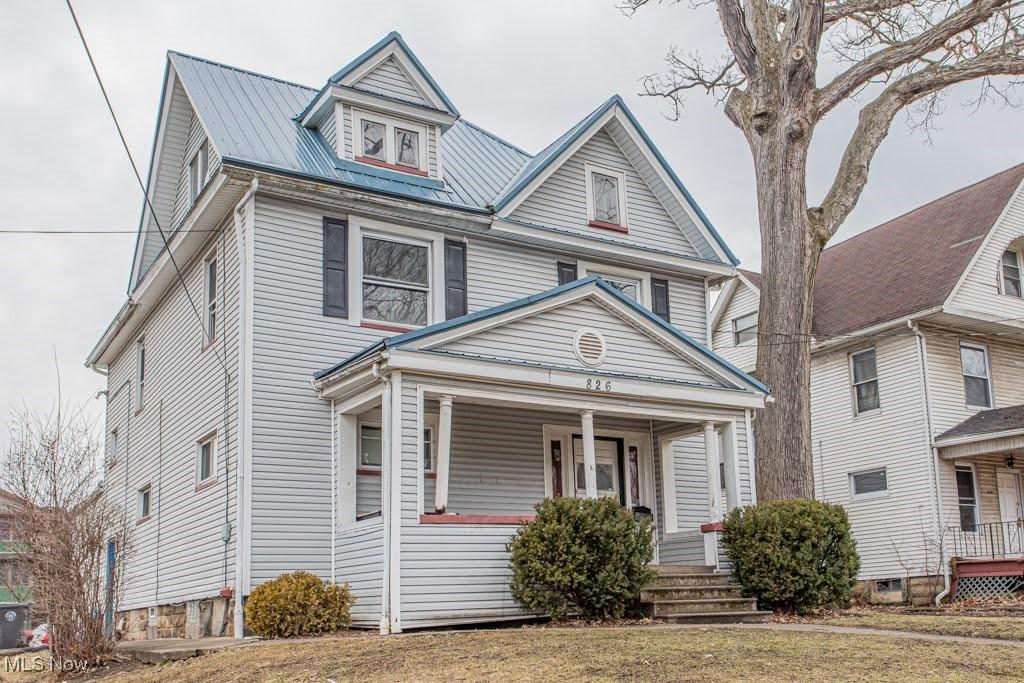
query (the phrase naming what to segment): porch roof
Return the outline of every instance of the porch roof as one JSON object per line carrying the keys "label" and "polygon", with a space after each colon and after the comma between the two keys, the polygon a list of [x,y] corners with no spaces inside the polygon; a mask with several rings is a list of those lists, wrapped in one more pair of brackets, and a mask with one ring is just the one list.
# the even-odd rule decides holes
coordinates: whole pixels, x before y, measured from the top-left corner
{"label": "porch roof", "polygon": [[969,437],[993,435],[1011,431],[1024,430],[1024,404],[1002,408],[985,410],[978,413],[943,433],[936,438],[936,443]]}
{"label": "porch roof", "polygon": [[764,394],[770,393],[768,387],[730,363],[670,324],[664,321],[595,275],[591,275],[543,292],[419,329],[380,340],[337,364],[314,374],[314,382],[318,382],[351,366],[375,353],[409,344],[418,340],[505,314],[589,287],[600,291],[625,307],[629,313],[667,333],[678,343],[734,379],[739,386],[746,390]]}

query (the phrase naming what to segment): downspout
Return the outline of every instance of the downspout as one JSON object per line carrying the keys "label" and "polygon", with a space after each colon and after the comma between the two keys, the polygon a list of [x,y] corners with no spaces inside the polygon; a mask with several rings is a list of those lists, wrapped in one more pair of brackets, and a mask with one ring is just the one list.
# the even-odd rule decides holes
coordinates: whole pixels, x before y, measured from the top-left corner
{"label": "downspout", "polygon": [[258,179],[254,178],[249,188],[235,206],[234,215],[235,238],[238,255],[240,282],[238,304],[238,338],[239,342],[237,387],[238,393],[237,420],[237,447],[235,481],[236,507],[236,539],[234,577],[233,636],[237,639],[244,638],[244,617],[243,598],[246,563],[249,556],[248,536],[245,530],[245,523],[248,512],[245,508],[246,494],[246,470],[248,466],[249,432],[249,414],[248,395],[251,378],[246,375],[250,359],[248,351],[251,341],[248,336],[250,285],[248,274],[252,265],[247,257],[248,250],[252,248],[253,231],[248,231],[243,222],[254,218],[242,216],[244,209],[251,201],[258,188]]}
{"label": "downspout", "polygon": [[[921,378],[925,404],[926,443],[932,462],[931,474],[932,482],[932,490],[935,506],[935,527],[938,539],[942,537],[941,523],[942,515],[939,462],[937,451],[932,445],[932,434],[933,434],[930,396],[927,367],[927,347],[925,338],[916,322],[908,320],[907,325],[917,339]],[[948,562],[946,561],[944,544],[940,541],[939,546],[939,561],[943,574],[944,585],[943,590],[934,597],[934,603],[937,607],[951,590],[951,582]]]}
{"label": "downspout", "polygon": [[[382,542],[382,583],[381,614],[379,631],[383,635],[391,632],[391,562],[390,541],[391,531],[389,522],[390,514],[390,507],[383,502],[389,500],[389,486],[391,473],[389,471],[382,479],[382,504],[381,513],[383,525]],[[389,407],[387,403],[390,399],[390,379],[380,373],[380,362],[374,362],[371,369],[372,377],[384,387],[381,409],[382,445],[384,440],[385,432],[385,423],[384,416]],[[391,469],[389,461],[387,470]]]}

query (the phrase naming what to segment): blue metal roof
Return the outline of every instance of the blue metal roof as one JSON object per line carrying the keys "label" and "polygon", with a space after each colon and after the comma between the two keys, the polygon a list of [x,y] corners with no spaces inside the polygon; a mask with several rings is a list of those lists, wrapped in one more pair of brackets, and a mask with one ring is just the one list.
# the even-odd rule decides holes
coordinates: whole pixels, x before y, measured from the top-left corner
{"label": "blue metal roof", "polygon": [[768,394],[768,387],[678,329],[655,315],[596,275],[590,275],[546,291],[412,331],[383,339],[367,347],[334,366],[314,374],[314,379],[320,379],[346,367],[378,351],[399,346],[438,333],[516,310],[592,284],[622,302],[643,318],[654,323],[687,346],[697,351],[713,363],[719,365],[745,383]]}
{"label": "blue metal roof", "polygon": [[214,145],[225,161],[256,168],[264,168],[297,176],[329,180],[367,190],[485,212],[499,191],[531,157],[525,152],[461,118],[442,137],[445,164],[444,183],[340,160],[320,133],[301,126],[294,118],[316,94],[316,89],[171,51],[169,57]]}

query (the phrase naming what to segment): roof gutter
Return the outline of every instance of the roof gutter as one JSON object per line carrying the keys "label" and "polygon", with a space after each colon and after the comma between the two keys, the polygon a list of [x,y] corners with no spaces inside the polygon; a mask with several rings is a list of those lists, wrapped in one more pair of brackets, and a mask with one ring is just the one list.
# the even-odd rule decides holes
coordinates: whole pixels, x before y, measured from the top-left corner
{"label": "roof gutter", "polygon": [[84,365],[98,373],[105,376],[108,368],[98,366],[97,362],[107,347],[113,340],[133,314],[138,305],[130,295],[104,332],[100,339],[91,351]]}
{"label": "roof gutter", "polygon": [[822,351],[850,343],[855,340],[854,338],[870,336],[892,329],[908,326],[923,318],[936,313],[942,312],[944,308],[940,305],[892,320],[875,325],[844,333],[812,345],[812,352]]}

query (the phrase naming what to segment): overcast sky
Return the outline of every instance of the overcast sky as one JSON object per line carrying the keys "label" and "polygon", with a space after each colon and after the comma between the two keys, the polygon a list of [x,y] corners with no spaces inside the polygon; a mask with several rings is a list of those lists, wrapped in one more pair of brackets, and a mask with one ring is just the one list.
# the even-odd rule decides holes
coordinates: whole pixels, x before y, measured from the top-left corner
{"label": "overcast sky", "polygon": [[[670,44],[715,56],[723,45],[716,17],[710,9],[690,10],[685,3],[651,7],[629,19],[616,8],[616,0],[369,2],[341,0],[292,2],[246,1],[166,2],[77,0],[76,8],[137,162],[146,170],[168,48],[318,87],[328,76],[391,30],[398,29],[466,118],[535,153],[613,93],[621,94],[745,266],[759,266],[751,160],[740,133],[729,124],[711,99],[694,94],[681,121],[668,121],[666,103],[636,96],[640,76],[659,71]],[[55,393],[54,353],[59,362],[65,395],[99,413],[100,403],[91,397],[105,385],[102,377],[83,367],[84,359],[125,298],[141,197],[63,2],[59,0],[0,0],[0,229],[125,230],[126,235],[0,236],[0,414],[13,406],[48,407]],[[931,146],[907,130],[901,117],[876,157],[867,191],[839,237],[849,236],[940,195],[1024,160],[1022,112],[990,107],[972,115],[960,105],[968,93],[952,95]],[[856,114],[853,106],[840,110],[818,130],[809,185],[812,197],[821,198]]]}

